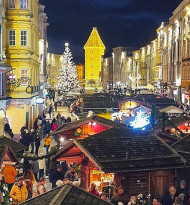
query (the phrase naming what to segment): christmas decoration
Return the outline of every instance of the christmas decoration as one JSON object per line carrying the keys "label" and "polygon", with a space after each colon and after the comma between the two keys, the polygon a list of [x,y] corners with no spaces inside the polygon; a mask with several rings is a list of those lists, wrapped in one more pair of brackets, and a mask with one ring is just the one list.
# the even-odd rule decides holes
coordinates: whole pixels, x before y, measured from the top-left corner
{"label": "christmas decoration", "polygon": [[3,183],[0,185],[0,194],[1,198],[0,196],[1,202],[1,204],[4,205],[8,205],[10,201],[8,200],[10,199],[9,194],[8,188],[7,184]]}
{"label": "christmas decoration", "polygon": [[74,135],[78,137],[82,135],[83,131],[81,127],[79,127],[74,130]]}
{"label": "christmas decoration", "polygon": [[76,67],[74,65],[72,61],[72,54],[70,51],[69,47],[69,43],[65,43],[65,50],[63,54],[62,53],[62,57],[61,64],[59,70],[59,76],[57,77],[58,81],[56,87],[58,91],[68,92],[79,87],[78,84],[79,83],[78,78]]}
{"label": "christmas decoration", "polygon": [[139,129],[144,130],[148,125],[149,127],[150,123],[149,116],[145,114],[143,115],[142,111],[140,110],[141,111],[137,112],[137,116],[136,116],[134,121],[130,122],[130,126],[134,127],[132,128],[135,129]]}

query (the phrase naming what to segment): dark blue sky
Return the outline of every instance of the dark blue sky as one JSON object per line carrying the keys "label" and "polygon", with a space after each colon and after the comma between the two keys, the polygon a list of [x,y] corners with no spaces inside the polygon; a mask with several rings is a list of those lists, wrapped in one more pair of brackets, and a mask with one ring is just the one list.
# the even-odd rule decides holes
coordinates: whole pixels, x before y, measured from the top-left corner
{"label": "dark blue sky", "polygon": [[174,9],[179,5],[182,0],[40,0],[40,3],[46,6],[45,12],[47,12],[49,25],[48,32],[49,52],[52,52],[61,54],[64,49],[64,44],[67,40],[70,44],[70,46],[75,62],[80,62],[84,63],[84,50],[83,48],[94,26],[98,28],[99,33],[107,49],[108,50],[114,47],[121,46],[133,46],[138,48],[147,44],[154,37],[156,28],[160,25],[162,21],[168,21],[171,16]]}

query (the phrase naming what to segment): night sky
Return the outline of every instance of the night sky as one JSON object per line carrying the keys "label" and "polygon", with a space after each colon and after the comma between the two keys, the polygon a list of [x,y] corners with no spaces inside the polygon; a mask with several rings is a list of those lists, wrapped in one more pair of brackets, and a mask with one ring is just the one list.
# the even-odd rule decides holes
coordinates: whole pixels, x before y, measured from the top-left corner
{"label": "night sky", "polygon": [[139,48],[145,45],[156,36],[155,29],[159,27],[162,21],[168,21],[171,16],[173,11],[175,10],[182,0],[40,0],[40,3],[46,6],[45,12],[47,12],[49,25],[48,30],[48,38],[49,46],[48,51],[55,53],[62,54],[64,47],[64,43],[68,40],[74,58],[74,62],[78,63],[79,62],[84,63],[84,50],[83,48],[92,30],[92,27],[97,27],[107,51],[113,47],[122,46],[131,46]]}

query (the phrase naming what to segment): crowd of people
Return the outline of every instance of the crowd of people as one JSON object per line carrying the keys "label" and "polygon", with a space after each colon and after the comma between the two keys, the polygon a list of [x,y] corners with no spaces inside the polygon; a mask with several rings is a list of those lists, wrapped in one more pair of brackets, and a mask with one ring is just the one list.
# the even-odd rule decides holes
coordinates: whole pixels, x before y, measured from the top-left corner
{"label": "crowd of people", "polygon": [[[161,198],[153,198],[151,204],[156,205],[189,205],[190,203],[190,198],[186,182],[185,180],[181,180],[178,187],[176,189],[175,186],[171,186],[168,191],[165,192]],[[116,193],[112,198],[111,201],[112,204],[117,205],[136,205],[147,204],[147,202],[143,202],[140,195],[136,196],[135,194],[130,196],[126,195],[122,186],[119,186]],[[94,193],[98,196],[97,192],[94,191],[90,193]]]}
{"label": "crowd of people", "polygon": [[68,182],[73,183],[78,187],[80,183],[80,180],[75,168],[76,168],[74,164],[68,164],[65,162],[59,163],[55,161],[50,161],[50,159],[41,159],[37,160],[31,160],[26,163],[23,168],[23,172],[22,176],[19,176],[19,171],[12,164],[8,164],[3,168],[2,173],[4,177],[4,183],[7,184],[8,190],[10,194],[10,198],[13,204],[18,204],[32,198],[44,193],[47,191],[46,184],[47,186],[46,179],[48,177],[51,184],[51,188],[58,187]]}

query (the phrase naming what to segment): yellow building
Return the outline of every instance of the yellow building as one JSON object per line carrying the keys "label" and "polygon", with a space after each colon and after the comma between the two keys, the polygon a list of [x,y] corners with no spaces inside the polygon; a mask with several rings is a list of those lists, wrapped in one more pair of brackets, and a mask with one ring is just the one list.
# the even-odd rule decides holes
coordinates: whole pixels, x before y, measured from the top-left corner
{"label": "yellow building", "polygon": [[5,54],[7,63],[8,65],[12,66],[13,70],[10,74],[12,78],[11,81],[17,82],[18,87],[9,86],[8,89],[11,92],[7,93],[10,98],[9,103],[6,114],[13,130],[13,133],[18,134],[20,133],[20,129],[26,122],[26,126],[30,129],[32,127],[34,119],[38,114],[38,105],[36,105],[36,100],[35,96],[38,96],[39,86],[39,23],[38,18],[39,0],[32,1],[34,0],[12,0],[10,1],[4,1],[4,17],[2,23],[3,54]]}
{"label": "yellow building", "polygon": [[85,85],[86,89],[92,89],[96,87],[99,88],[103,87],[101,85],[101,59],[104,54],[105,47],[99,35],[96,27],[94,27],[88,40],[84,47],[85,51]]}
{"label": "yellow building", "polygon": [[132,55],[133,56],[132,61],[133,64],[132,69],[131,81],[132,81],[131,85],[132,85],[131,87],[134,91],[134,89],[138,89],[139,87],[139,80],[141,79],[140,70],[140,50],[137,50],[133,52]]}
{"label": "yellow building", "polygon": [[147,54],[147,48],[145,47],[141,47],[140,50],[140,66],[139,73],[141,77],[139,81],[140,86],[147,86],[147,66],[146,62]]}
{"label": "yellow building", "polygon": [[59,74],[59,69],[62,57],[62,55],[50,53],[48,53],[47,56],[47,82],[50,86],[50,87],[54,89],[56,84],[57,84],[57,78]]}
{"label": "yellow building", "polygon": [[79,64],[76,65],[77,75],[78,73],[79,86],[82,87],[84,86],[85,75],[85,71],[84,66],[85,65]]}

